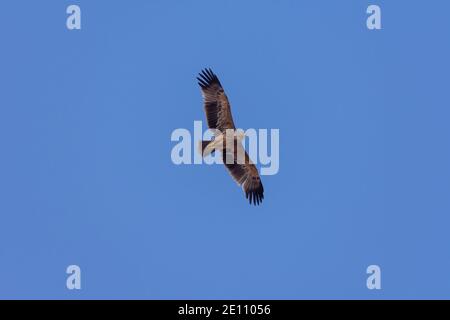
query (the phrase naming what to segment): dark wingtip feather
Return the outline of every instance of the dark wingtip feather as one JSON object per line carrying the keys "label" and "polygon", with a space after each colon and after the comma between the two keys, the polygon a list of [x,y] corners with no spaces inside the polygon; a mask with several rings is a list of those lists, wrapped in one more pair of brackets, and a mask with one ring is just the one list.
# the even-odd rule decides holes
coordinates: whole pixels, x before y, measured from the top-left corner
{"label": "dark wingtip feather", "polygon": [[198,81],[198,83],[201,88],[205,88],[207,87],[207,83],[202,79],[198,77],[196,78]]}
{"label": "dark wingtip feather", "polygon": [[263,199],[264,199],[264,189],[262,185],[262,183],[259,187],[254,190],[251,191],[252,196],[253,200],[253,204],[255,205],[259,205],[261,204]]}
{"label": "dark wingtip feather", "polygon": [[218,78],[211,69],[212,68],[206,68],[202,70],[201,71],[198,75],[197,79],[199,82],[199,84],[202,89],[206,88],[215,83],[220,85]]}
{"label": "dark wingtip feather", "polygon": [[249,200],[249,204],[252,205],[252,204],[256,206],[256,205],[260,205],[263,201],[264,197],[264,190],[261,183],[261,185],[255,189],[251,190],[245,192],[245,198]]}

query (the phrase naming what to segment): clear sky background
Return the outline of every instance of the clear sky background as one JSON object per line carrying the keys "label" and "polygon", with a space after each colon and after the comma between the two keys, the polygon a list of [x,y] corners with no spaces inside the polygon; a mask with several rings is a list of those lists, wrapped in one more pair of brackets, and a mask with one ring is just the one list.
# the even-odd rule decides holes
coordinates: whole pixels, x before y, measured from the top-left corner
{"label": "clear sky background", "polygon": [[[1,2],[0,20],[0,298],[248,298],[261,299],[340,298],[450,298],[450,126],[449,76],[450,70],[450,3],[446,0],[420,1],[293,1],[10,1]],[[232,103],[235,123],[242,128],[280,128],[280,170],[277,175],[263,177],[266,198],[260,207],[249,206],[242,193],[222,166],[174,166],[170,159],[172,129],[193,127],[193,120],[205,120],[195,75],[204,67],[211,67],[219,76]],[[382,31],[369,31],[366,27],[366,7],[376,3],[382,8]],[[66,7],[71,4],[81,5],[82,31],[69,31],[66,27]],[[66,290],[66,266],[78,264],[82,271],[82,290]],[[382,269],[382,291],[366,289],[366,268],[375,263]]]}

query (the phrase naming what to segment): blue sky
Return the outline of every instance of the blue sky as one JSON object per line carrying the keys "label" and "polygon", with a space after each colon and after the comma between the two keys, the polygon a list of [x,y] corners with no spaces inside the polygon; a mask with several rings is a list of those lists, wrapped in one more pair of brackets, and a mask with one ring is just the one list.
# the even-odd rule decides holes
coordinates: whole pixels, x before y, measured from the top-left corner
{"label": "blue sky", "polygon": [[[450,210],[450,142],[448,85],[450,46],[449,1],[286,1],[3,1],[0,13],[0,213],[0,298],[86,299],[101,298],[175,299],[218,298],[256,299],[349,298],[448,298],[450,294],[449,214]],[[277,175],[263,177],[266,198],[260,207],[249,206],[239,189],[222,166],[174,166],[170,160],[171,132],[177,128],[193,128],[193,120],[204,120],[201,96],[194,77],[204,67],[211,67],[219,76],[232,103],[235,123],[242,128],[280,128],[280,170]],[[77,3],[82,9],[82,30],[69,31],[66,27],[66,6]],[[382,11],[382,31],[369,31],[366,27],[367,5],[378,4]],[[66,290],[66,266],[78,264],[82,271],[82,290]],[[366,289],[366,268],[373,263],[382,267],[382,290]]]}

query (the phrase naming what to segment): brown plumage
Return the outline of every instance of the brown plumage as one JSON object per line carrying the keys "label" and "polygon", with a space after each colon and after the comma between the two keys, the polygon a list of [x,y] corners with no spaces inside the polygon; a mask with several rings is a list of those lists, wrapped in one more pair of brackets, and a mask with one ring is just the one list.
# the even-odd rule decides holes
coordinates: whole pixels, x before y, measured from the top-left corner
{"label": "brown plumage", "polygon": [[[264,189],[257,169],[244,149],[240,140],[234,137],[234,148],[233,152],[225,148],[226,144],[226,129],[236,130],[231,112],[230,104],[222,86],[217,76],[213,73],[211,69],[204,69],[199,75],[197,79],[202,91],[204,102],[204,108],[209,129],[216,129],[221,132],[222,144],[221,150],[223,157],[223,162],[233,178],[242,187],[248,201],[256,205],[261,203],[264,198]],[[209,141],[201,141],[201,150],[202,154],[211,142]],[[238,163],[238,154],[244,156],[244,161],[239,161],[244,163]],[[217,135],[213,138],[218,139]]]}
{"label": "brown plumage", "polygon": [[225,133],[225,129],[236,129],[232,118],[230,106],[228,99],[221,85],[217,76],[209,69],[204,69],[197,79],[202,90],[204,101],[204,107],[209,128],[213,129],[217,129]]}

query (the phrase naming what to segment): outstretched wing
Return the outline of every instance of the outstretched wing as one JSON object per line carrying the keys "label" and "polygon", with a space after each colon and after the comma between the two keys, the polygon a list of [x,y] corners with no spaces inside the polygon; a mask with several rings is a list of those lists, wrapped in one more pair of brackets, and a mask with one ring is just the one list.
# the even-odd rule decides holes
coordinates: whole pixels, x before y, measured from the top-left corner
{"label": "outstretched wing", "polygon": [[[247,199],[249,199],[250,205],[253,201],[254,206],[261,203],[264,198],[264,190],[257,168],[251,161],[247,153],[239,142],[238,145],[235,149],[232,155],[230,151],[223,150],[223,162],[233,178],[242,187]],[[244,161],[238,161],[238,154],[243,154],[245,158]]]}
{"label": "outstretched wing", "polygon": [[211,69],[204,69],[199,75],[197,79],[202,91],[204,102],[204,107],[207,119],[208,127],[211,129],[217,129],[224,133],[226,129],[235,129],[235,128],[228,99],[220,82],[217,76],[213,73]]}

